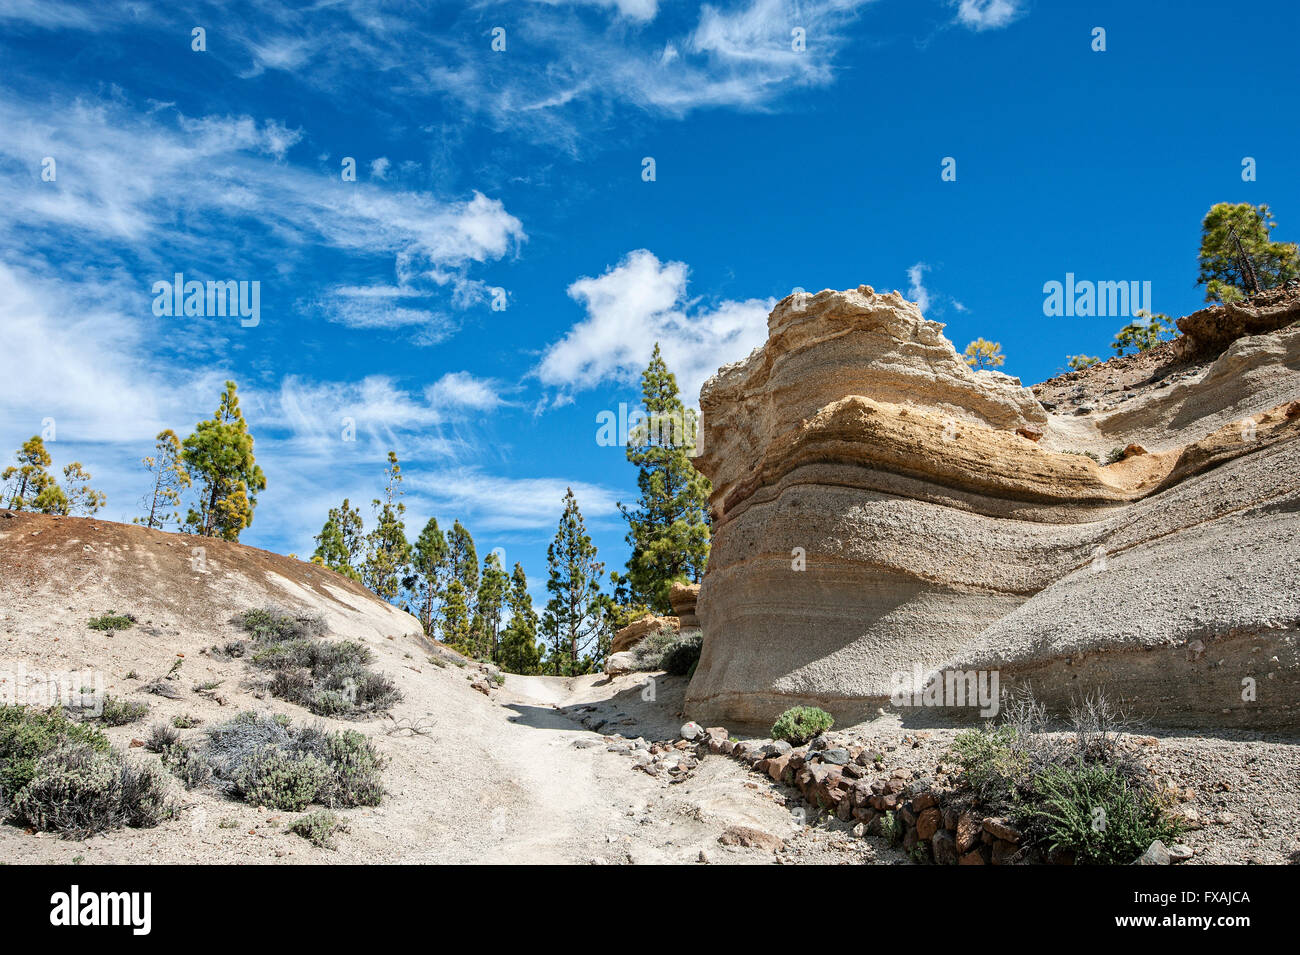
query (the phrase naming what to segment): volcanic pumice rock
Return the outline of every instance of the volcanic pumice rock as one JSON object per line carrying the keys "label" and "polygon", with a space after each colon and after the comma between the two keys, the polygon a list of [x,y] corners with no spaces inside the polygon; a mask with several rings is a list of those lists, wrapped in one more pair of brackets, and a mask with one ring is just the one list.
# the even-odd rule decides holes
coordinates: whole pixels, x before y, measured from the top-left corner
{"label": "volcanic pumice rock", "polygon": [[[1300,724],[1296,630],[1300,626],[1300,420],[1283,405],[1253,406],[1249,387],[1232,409],[1240,420],[1222,423],[1220,401],[1199,431],[1194,420],[1182,414],[1173,428],[1181,443],[1104,465],[1079,453],[1062,452],[1083,423],[1055,418],[1017,380],[996,372],[973,372],[941,332],[898,294],[868,288],[787,298],[770,315],[768,343],[707,382],[701,395],[704,452],[695,465],[713,481],[711,555],[697,605],[705,636],[702,656],[687,696],[688,715],[705,722],[768,725],[781,711],[794,704],[823,705],[844,724],[889,704],[893,691],[933,668],[997,670],[1003,690],[1023,681],[1052,706],[1096,686],[1111,687],[1131,711],[1170,723]],[[1279,379],[1297,397],[1296,378],[1273,377],[1261,397],[1275,401]],[[1256,696],[1242,701],[1243,680],[1254,681]],[[1192,640],[1215,649],[1189,655]]]}

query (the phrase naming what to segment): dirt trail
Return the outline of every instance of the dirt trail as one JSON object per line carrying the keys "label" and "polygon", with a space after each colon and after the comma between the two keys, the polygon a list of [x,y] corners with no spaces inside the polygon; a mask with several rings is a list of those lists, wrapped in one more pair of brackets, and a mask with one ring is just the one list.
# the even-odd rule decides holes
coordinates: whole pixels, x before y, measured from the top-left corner
{"label": "dirt trail", "polygon": [[[0,862],[209,863],[553,862],[557,863],[696,862],[702,850],[717,861],[772,862],[772,852],[718,846],[717,837],[731,824],[753,825],[785,838],[796,830],[780,796],[727,759],[708,759],[688,781],[672,785],[634,769],[629,756],[608,752],[606,739],[560,709],[595,705],[609,716],[603,732],[667,740],[680,728],[684,680],[659,677],[653,694],[644,693],[645,676],[567,678],[510,676],[488,696],[470,687],[478,671],[453,656],[435,653],[413,618],[375,599],[355,584],[309,563],[215,541],[195,560],[192,539],[112,522],[0,512],[0,691],[20,697],[55,674],[96,672],[110,696],[146,703],[151,712],[139,722],[104,730],[116,747],[138,760],[157,760],[138,745],[153,724],[186,714],[202,721],[182,735],[199,743],[204,729],[251,709],[363,732],[388,760],[383,779],[388,794],[380,806],[342,811],[350,830],[330,852],[285,831],[296,814],[263,810],[224,798],[208,788],[174,790],[181,812],[158,829],[121,831],[75,842],[0,824]],[[387,718],[351,723],[322,719],[255,689],[247,661],[211,651],[244,635],[231,619],[246,608],[286,606],[323,615],[330,639],[360,640],[375,653],[374,667],[392,677],[404,696]],[[88,628],[90,618],[107,612],[134,613],[138,623],[126,630],[108,633]],[[176,700],[149,694],[144,686],[181,660]],[[196,691],[201,683],[220,683],[217,700]]]}

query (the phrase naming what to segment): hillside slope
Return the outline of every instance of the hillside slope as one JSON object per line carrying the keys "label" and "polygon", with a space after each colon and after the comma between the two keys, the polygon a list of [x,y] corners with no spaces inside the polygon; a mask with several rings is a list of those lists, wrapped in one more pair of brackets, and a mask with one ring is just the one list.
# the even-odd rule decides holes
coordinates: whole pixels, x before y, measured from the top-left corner
{"label": "hillside slope", "polygon": [[[0,511],[0,682],[0,691],[38,692],[47,678],[69,671],[100,673],[109,696],[150,705],[145,720],[105,730],[115,746],[144,761],[159,759],[131,743],[146,736],[151,725],[185,713],[204,721],[183,735],[191,739],[244,710],[282,714],[295,722],[362,731],[387,759],[382,805],[342,811],[351,831],[339,838],[337,851],[318,848],[284,830],[298,814],[261,810],[205,789],[174,788],[181,814],[156,829],[126,829],[76,842],[0,824],[0,862],[55,862],[354,863],[567,862],[696,861],[703,848],[737,862],[771,862],[771,852],[717,846],[718,833],[732,823],[790,831],[789,813],[743,784],[743,770],[722,759],[673,790],[605,751],[603,737],[576,724],[560,706],[604,700],[612,713],[637,715],[637,731],[666,738],[680,725],[684,681],[661,677],[656,702],[641,701],[640,675],[617,680],[510,676],[489,696],[470,688],[480,669],[422,637],[418,622],[346,578],[308,563],[248,547],[96,520]],[[248,661],[209,651],[246,635],[230,621],[240,611],[268,606],[322,615],[328,639],[354,639],[374,651],[373,668],[393,678],[403,696],[390,715],[357,722],[318,718],[301,707],[250,689]],[[144,686],[167,672],[181,658],[176,700],[147,693]],[[90,618],[112,612],[135,615],[136,625],[114,633],[90,630]],[[195,690],[204,683],[219,683],[213,698]]]}

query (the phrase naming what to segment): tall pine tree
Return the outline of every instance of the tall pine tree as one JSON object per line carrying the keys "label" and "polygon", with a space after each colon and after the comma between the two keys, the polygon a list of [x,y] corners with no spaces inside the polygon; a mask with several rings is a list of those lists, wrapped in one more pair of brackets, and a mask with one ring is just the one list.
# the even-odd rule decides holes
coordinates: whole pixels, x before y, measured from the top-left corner
{"label": "tall pine tree", "polygon": [[477,596],[476,607],[479,624],[478,629],[482,655],[494,662],[498,660],[500,635],[509,581],[501,565],[499,555],[494,551],[485,555]]}
{"label": "tall pine tree", "polygon": [[391,601],[396,599],[400,591],[400,584],[405,576],[410,555],[410,546],[405,536],[404,514],[406,505],[400,501],[402,475],[396,454],[389,450],[383,499],[373,499],[372,505],[376,512],[377,525],[367,538],[366,555],[362,570],[362,581],[365,586],[382,599]]}
{"label": "tall pine tree", "polygon": [[690,464],[698,423],[696,413],[682,404],[675,376],[669,371],[657,343],[648,366],[642,376],[643,406],[648,418],[638,424],[629,438],[626,458],[638,468],[639,498],[635,509],[618,505],[630,528],[626,538],[631,550],[627,576],[616,578],[616,584],[626,584],[629,602],[648,607],[659,613],[671,613],[668,593],[674,581],[700,581],[709,550],[710,530],[708,510],[709,481]]}
{"label": "tall pine tree", "polygon": [[200,487],[197,507],[188,511],[185,529],[196,534],[236,541],[243,529],[252,523],[257,493],[265,489],[266,479],[260,467],[256,464],[253,451],[254,441],[239,406],[235,382],[227,381],[217,410],[211,419],[199,422],[195,430],[183,443],[182,460],[192,479]]}
{"label": "tall pine tree", "polygon": [[555,675],[574,675],[587,672],[601,661],[588,655],[589,651],[599,652],[600,639],[607,620],[599,583],[605,566],[596,559],[597,550],[587,532],[576,498],[571,489],[566,490],[564,509],[555,538],[548,548],[548,592],[551,596],[542,619],[542,633],[548,645],[548,666]]}
{"label": "tall pine tree", "polygon": [[360,565],[363,559],[366,543],[363,520],[359,507],[352,507],[346,497],[339,508],[331,508],[320,533],[314,538],[318,545],[311,559],[315,563],[323,565],[359,582],[362,578]]}
{"label": "tall pine tree", "polygon": [[415,606],[426,634],[432,638],[435,632],[437,607],[444,598],[450,568],[447,541],[440,529],[436,518],[430,518],[414,545],[411,561],[411,575],[406,587],[415,594]]}
{"label": "tall pine tree", "polygon": [[537,634],[539,621],[527,587],[527,580],[521,563],[515,563],[506,600],[511,618],[502,634],[498,664],[508,672],[522,674],[534,674],[538,672],[541,660],[541,652],[537,640]]}

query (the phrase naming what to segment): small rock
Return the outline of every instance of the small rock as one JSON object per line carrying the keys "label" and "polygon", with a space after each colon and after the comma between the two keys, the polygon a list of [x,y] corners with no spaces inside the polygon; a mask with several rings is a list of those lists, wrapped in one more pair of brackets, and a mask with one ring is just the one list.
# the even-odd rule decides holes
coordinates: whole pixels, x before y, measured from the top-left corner
{"label": "small rock", "polygon": [[1161,840],[1155,840],[1142,856],[1136,860],[1135,865],[1169,865],[1171,861],[1171,854]]}
{"label": "small rock", "polygon": [[1175,844],[1168,847],[1168,853],[1172,862],[1183,862],[1189,860],[1194,854],[1194,850],[1190,847],[1184,844]]}
{"label": "small rock", "polygon": [[697,723],[692,721],[686,723],[681,726],[679,734],[682,739],[693,741],[703,735],[704,731]]}
{"label": "small rock", "polygon": [[849,755],[846,749],[840,748],[825,749],[821,753],[821,757],[824,762],[834,765],[846,765],[849,760]]}

